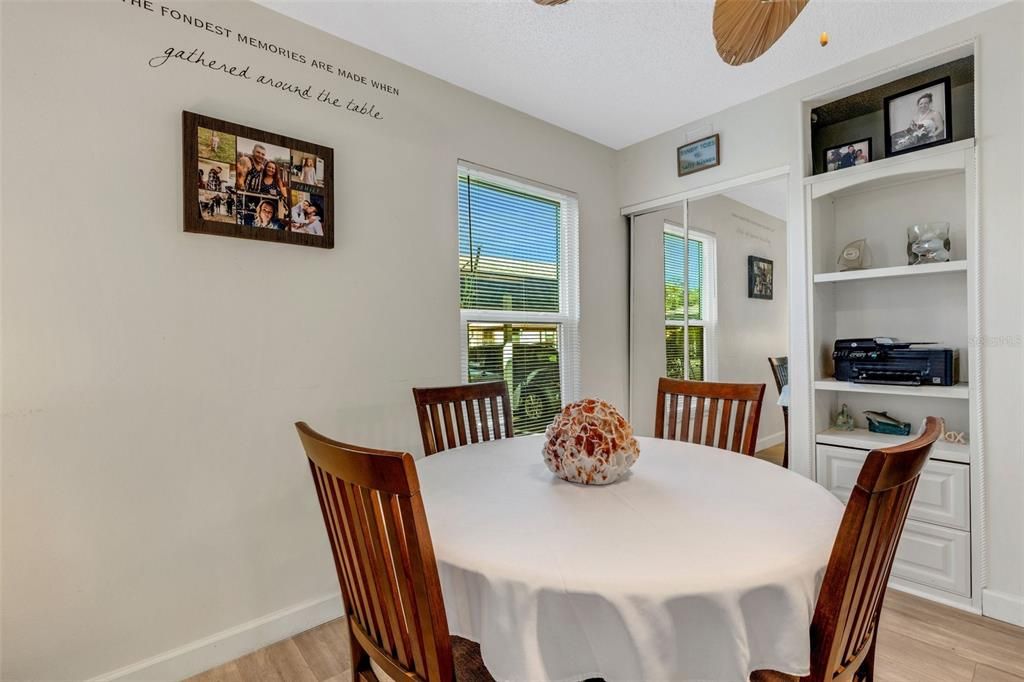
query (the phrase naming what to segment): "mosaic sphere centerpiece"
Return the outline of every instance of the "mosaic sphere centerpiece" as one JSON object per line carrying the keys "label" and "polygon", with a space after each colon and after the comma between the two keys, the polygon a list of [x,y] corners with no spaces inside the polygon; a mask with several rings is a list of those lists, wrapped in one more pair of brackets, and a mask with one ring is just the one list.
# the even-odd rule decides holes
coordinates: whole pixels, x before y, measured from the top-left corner
{"label": "mosaic sphere centerpiece", "polygon": [[630,424],[613,405],[599,399],[587,398],[565,406],[546,430],[546,439],[543,452],[546,465],[556,476],[571,482],[590,485],[604,485],[614,482],[627,472],[639,456],[639,448]]}

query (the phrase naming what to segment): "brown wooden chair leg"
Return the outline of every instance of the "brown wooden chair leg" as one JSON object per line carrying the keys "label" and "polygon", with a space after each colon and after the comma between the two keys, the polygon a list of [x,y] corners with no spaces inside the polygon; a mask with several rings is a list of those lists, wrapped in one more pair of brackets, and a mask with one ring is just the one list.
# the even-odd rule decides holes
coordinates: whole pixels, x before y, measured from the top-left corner
{"label": "brown wooden chair leg", "polygon": [[367,654],[358,641],[353,633],[349,616],[346,623],[349,635],[350,656],[351,668],[352,682],[360,682],[364,679],[363,675],[369,668],[369,662]]}
{"label": "brown wooden chair leg", "polygon": [[877,632],[873,639],[867,654],[857,673],[856,678],[859,682],[873,682],[874,678],[874,672],[877,637]]}
{"label": "brown wooden chair leg", "polygon": [[783,407],[784,421],[784,454],[782,463],[782,467],[788,469],[789,459],[789,425],[788,408]]}

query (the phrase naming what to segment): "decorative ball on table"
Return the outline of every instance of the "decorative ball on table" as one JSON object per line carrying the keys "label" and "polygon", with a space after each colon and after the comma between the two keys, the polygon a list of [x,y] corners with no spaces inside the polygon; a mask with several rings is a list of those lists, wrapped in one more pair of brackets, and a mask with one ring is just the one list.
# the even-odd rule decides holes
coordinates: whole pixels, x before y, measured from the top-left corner
{"label": "decorative ball on table", "polygon": [[639,457],[639,448],[631,426],[615,407],[603,400],[588,398],[566,405],[546,430],[546,441],[543,452],[546,465],[557,476],[571,482],[592,485],[605,485],[615,481],[628,471]]}

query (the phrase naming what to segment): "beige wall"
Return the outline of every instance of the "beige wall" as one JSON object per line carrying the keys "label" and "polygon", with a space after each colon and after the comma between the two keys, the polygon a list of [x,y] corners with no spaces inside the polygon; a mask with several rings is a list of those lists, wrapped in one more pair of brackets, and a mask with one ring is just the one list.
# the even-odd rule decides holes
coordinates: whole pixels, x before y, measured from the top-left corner
{"label": "beige wall", "polygon": [[[3,261],[3,679],[82,679],[104,673],[288,608],[293,628],[307,625],[303,604],[320,604],[314,615],[337,611],[335,577],[308,472],[292,423],[301,418],[334,437],[380,447],[421,451],[410,387],[460,381],[455,164],[461,158],[578,192],[580,206],[582,391],[624,406],[627,386],[627,237],[615,198],[613,151],[249,3],[163,3],[388,82],[401,89],[398,97],[377,94],[300,64],[117,2],[2,2]],[[333,251],[182,233],[181,116],[183,108],[332,146],[336,161],[336,247]],[[372,121],[180,62],[150,69],[146,61],[169,46],[206,49],[208,56],[368,100],[384,112],[384,121]]]}
{"label": "beige wall", "polygon": [[[769,356],[784,356],[788,354],[788,308],[786,230],[785,222],[725,196],[716,195],[691,202],[689,206],[690,227],[714,234],[717,243],[718,297],[718,323],[717,327],[718,379],[725,382],[766,383],[766,388],[759,429],[759,440],[763,446],[769,441],[782,444],[784,433],[782,413],[776,402],[778,395],[768,360]],[[748,255],[773,260],[773,300],[748,299],[747,285]]]}
{"label": "beige wall", "polygon": [[[759,430],[759,448],[783,442],[784,428],[781,410],[776,403],[778,396],[767,357],[787,355],[788,349],[788,312],[786,222],[722,195],[716,195],[691,202],[688,209],[690,227],[715,236],[716,245],[717,324],[715,336],[708,339],[717,355],[717,375],[714,380],[729,382],[766,383],[766,389]],[[633,228],[633,296],[632,317],[633,331],[632,404],[634,428],[642,435],[653,434],[657,379],[665,374],[666,364],[664,326],[664,254],[662,234],[666,220],[682,226],[685,211],[679,206],[636,216]],[[770,301],[747,298],[747,257],[752,255],[774,261],[774,298]],[[751,238],[752,233],[764,239]]]}
{"label": "beige wall", "polygon": [[[789,203],[799,203],[800,100],[977,36],[985,337],[1019,340],[1022,333],[1022,174],[1022,6],[1018,1],[616,153],[249,3],[164,3],[387,81],[401,88],[399,97],[365,94],[386,113],[383,122],[368,121],[182,63],[151,69],[145,62],[168,46],[204,48],[223,59],[354,96],[369,92],[332,76],[117,2],[44,3],[0,1],[3,166],[2,249],[2,523],[3,677],[57,679],[91,677],[287,610],[281,630],[254,629],[260,638],[305,624],[305,604],[327,604],[336,587],[311,487],[291,422],[302,418],[335,436],[382,447],[419,449],[409,386],[458,381],[455,163],[461,158],[576,191],[581,209],[582,392],[626,405],[627,243],[617,207],[784,165],[793,167]],[[336,249],[329,251],[181,233],[180,110],[184,108],[330,145],[336,152]],[[985,346],[989,466],[991,603],[1024,607],[1024,452],[1022,347],[1019,342]],[[672,153],[689,131],[710,125],[723,134],[723,166],[677,179]],[[806,354],[802,293],[791,294],[793,352]],[[806,276],[801,239],[790,239],[788,261],[794,282]],[[808,463],[809,443],[794,442],[794,466]],[[797,394],[792,417],[797,428],[809,418]],[[227,647],[208,654],[230,659]],[[803,233],[797,219],[788,234]],[[798,366],[793,381],[808,379]]]}
{"label": "beige wall", "polygon": [[[619,199],[626,206],[783,166],[790,167],[790,207],[803,205],[800,176],[806,160],[799,156],[803,100],[869,79],[885,83],[885,72],[978,38],[974,78],[978,101],[976,137],[979,143],[980,212],[982,338],[971,341],[983,352],[989,531],[988,589],[983,596],[986,612],[1024,625],[1024,496],[1024,421],[1019,417],[1024,399],[1024,305],[1021,261],[1024,256],[1024,205],[1024,177],[1020,160],[1024,154],[1024,77],[1021,66],[1024,62],[1024,3],[1018,0],[978,15],[621,150],[618,156]],[[790,297],[791,362],[790,379],[793,386],[791,464],[798,471],[810,471],[811,431],[808,403],[809,389],[805,291],[795,286]],[[676,177],[673,152],[690,134],[712,129],[722,135],[723,165],[685,178]],[[802,282],[807,278],[802,212],[793,210],[789,230],[790,282]]]}

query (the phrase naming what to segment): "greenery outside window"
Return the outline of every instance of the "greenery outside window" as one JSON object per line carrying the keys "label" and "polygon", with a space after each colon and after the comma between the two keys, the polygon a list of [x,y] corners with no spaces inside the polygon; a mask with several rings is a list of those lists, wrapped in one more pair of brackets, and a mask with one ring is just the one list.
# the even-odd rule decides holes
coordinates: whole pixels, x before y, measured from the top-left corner
{"label": "greenery outside window", "polygon": [[714,236],[691,228],[687,237],[683,227],[666,221],[664,228],[664,274],[666,362],[666,377],[693,380],[713,380],[717,375],[717,366],[713,343],[717,313],[715,274],[716,249]]}

